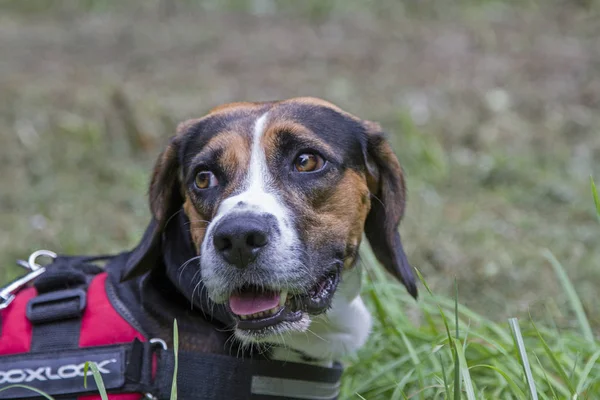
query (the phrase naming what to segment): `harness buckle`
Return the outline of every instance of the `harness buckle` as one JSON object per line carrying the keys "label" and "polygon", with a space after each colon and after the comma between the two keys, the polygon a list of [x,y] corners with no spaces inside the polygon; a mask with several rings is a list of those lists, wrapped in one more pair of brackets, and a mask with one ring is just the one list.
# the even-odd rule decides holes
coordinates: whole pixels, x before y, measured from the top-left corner
{"label": "harness buckle", "polygon": [[44,323],[72,318],[80,317],[86,306],[86,292],[82,289],[68,289],[41,294],[29,300],[27,307],[26,314],[31,323]]}
{"label": "harness buckle", "polygon": [[46,271],[45,267],[40,265],[36,262],[39,257],[48,257],[54,260],[57,256],[56,253],[48,250],[39,250],[32,253],[29,257],[27,263],[19,261],[18,265],[22,266],[28,269],[30,272],[24,276],[16,279],[0,289],[0,310],[6,309],[15,298],[18,291],[41,275]]}

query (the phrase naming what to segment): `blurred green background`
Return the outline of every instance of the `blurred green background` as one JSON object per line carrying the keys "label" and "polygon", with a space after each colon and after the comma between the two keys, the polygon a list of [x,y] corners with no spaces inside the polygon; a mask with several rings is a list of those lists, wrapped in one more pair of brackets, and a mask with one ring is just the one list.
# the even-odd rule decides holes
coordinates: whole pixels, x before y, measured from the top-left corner
{"label": "blurred green background", "polygon": [[456,276],[462,303],[500,322],[510,315],[526,318],[529,311],[539,318],[551,317],[560,326],[570,326],[574,321],[552,269],[539,252],[548,247],[567,268],[595,328],[600,326],[597,292],[600,281],[600,235],[589,190],[589,174],[600,176],[600,30],[598,6],[594,1],[467,1],[451,2],[382,0],[294,1],[258,0],[162,1],[154,0],[0,1],[0,282],[22,273],[13,263],[39,247],[72,254],[117,252],[135,245],[149,219],[146,195],[151,165],[178,121],[203,115],[209,108],[225,102],[271,100],[303,95],[322,97],[363,118],[379,121],[386,128],[409,177],[408,211],[401,229],[408,256],[436,293],[451,294]]}

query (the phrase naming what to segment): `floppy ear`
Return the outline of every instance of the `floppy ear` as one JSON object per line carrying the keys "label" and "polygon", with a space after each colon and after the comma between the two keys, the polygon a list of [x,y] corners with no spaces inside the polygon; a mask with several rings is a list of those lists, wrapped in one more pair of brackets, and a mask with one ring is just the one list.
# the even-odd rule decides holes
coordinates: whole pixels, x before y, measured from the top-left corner
{"label": "floppy ear", "polygon": [[167,147],[158,158],[155,165],[149,189],[149,198],[152,220],[145,232],[139,245],[131,252],[122,275],[121,282],[143,274],[152,269],[161,258],[161,235],[170,218],[179,211],[183,202],[183,196],[181,192],[181,187],[178,175],[179,171],[178,151],[180,138],[178,134],[171,138]]}
{"label": "floppy ear", "polygon": [[367,137],[363,152],[367,169],[367,180],[371,196],[371,208],[365,222],[365,234],[377,259],[389,272],[402,282],[410,294],[416,299],[418,293],[415,276],[405,254],[398,231],[398,227],[403,216],[405,208],[406,189],[401,166],[379,125],[371,122],[365,122]]}

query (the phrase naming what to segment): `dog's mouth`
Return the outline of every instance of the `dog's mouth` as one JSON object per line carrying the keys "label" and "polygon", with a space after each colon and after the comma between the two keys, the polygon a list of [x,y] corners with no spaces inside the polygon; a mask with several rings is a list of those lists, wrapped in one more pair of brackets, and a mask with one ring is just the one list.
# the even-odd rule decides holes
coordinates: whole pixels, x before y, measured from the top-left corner
{"label": "dog's mouth", "polygon": [[337,269],[326,274],[305,294],[293,294],[285,290],[264,289],[256,285],[246,285],[230,295],[228,305],[229,310],[236,319],[238,329],[252,331],[260,331],[287,322],[295,322],[301,320],[304,312],[313,315],[320,314],[328,309],[339,282],[340,273]]}

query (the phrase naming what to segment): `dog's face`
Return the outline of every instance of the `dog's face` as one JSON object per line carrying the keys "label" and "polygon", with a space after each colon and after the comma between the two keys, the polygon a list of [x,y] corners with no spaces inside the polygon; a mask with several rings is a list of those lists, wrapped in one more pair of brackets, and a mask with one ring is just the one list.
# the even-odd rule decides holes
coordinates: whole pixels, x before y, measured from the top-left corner
{"label": "dog's face", "polygon": [[209,296],[214,302],[225,304],[236,321],[236,335],[244,340],[258,340],[292,330],[306,330],[312,317],[327,310],[345,271],[353,268],[364,230],[381,263],[405,284],[411,294],[417,296],[414,277],[405,257],[397,230],[404,208],[405,189],[400,165],[376,124],[361,120],[324,101],[310,98],[300,98],[278,102],[229,104],[214,109],[205,117],[183,123],[157,162],[150,189],[151,208],[156,222],[158,235],[173,214],[183,209],[188,218],[191,237],[199,255],[201,276]]}

